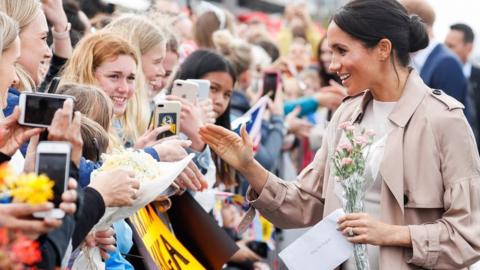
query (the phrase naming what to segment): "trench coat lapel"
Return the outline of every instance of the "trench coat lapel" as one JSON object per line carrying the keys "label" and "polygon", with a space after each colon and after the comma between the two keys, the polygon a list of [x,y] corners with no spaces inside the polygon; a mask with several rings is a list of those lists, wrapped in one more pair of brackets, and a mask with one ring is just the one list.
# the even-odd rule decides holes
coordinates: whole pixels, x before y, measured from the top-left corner
{"label": "trench coat lapel", "polygon": [[389,120],[394,124],[394,128],[387,137],[382,163],[380,167],[380,173],[387,187],[393,195],[401,210],[403,217],[404,207],[404,165],[405,159],[403,151],[403,141],[406,126],[420,104],[425,97],[426,93],[423,82],[416,71],[411,71],[404,89],[404,92],[389,116]]}

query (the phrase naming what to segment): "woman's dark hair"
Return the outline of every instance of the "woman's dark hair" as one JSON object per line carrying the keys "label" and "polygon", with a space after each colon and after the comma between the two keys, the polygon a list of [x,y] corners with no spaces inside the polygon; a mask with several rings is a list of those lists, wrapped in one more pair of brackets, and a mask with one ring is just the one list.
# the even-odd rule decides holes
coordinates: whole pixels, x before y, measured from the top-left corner
{"label": "woman's dark hair", "polygon": [[409,64],[409,53],[418,51],[428,46],[429,40],[426,28],[418,16],[409,16],[407,10],[396,0],[353,0],[340,9],[333,17],[333,21],[345,32],[354,38],[362,41],[367,48],[372,48],[376,46],[380,40],[386,38],[392,43],[392,53],[395,52],[400,64],[405,67]]}
{"label": "woman's dark hair", "polygon": [[332,80],[336,81],[337,83],[341,84],[341,80],[337,74],[328,72],[324,67],[324,64],[321,58],[322,52],[322,46],[323,44],[327,39],[325,35],[320,41],[317,47],[317,55],[318,69],[318,73],[320,78],[321,84],[322,87],[327,86],[329,85],[329,81]]}
{"label": "woman's dark hair", "polygon": [[99,13],[113,14],[115,10],[115,5],[111,4],[106,4],[99,0],[78,0],[79,3],[81,8],[88,18],[92,18],[94,17]]}
{"label": "woman's dark hair", "polygon": [[[202,79],[208,74],[214,72],[226,72],[231,76],[234,86],[236,81],[236,75],[233,66],[223,56],[212,50],[201,49],[195,51],[187,57],[180,67],[174,79],[179,79],[183,80],[190,79]],[[236,182],[233,169],[226,163],[222,160],[212,151],[212,157],[217,167],[217,178],[221,180],[226,186],[233,186]],[[218,117],[215,124],[230,130],[231,129],[230,120],[230,103],[229,103],[224,113]],[[167,91],[171,93],[172,86],[171,84]]]}
{"label": "woman's dark hair", "polygon": [[212,50],[202,49],[195,51],[187,57],[181,65],[174,79],[180,79],[184,80],[189,79],[200,79],[209,73],[216,72],[227,72],[231,76],[234,83],[235,83],[236,79],[235,71],[232,65],[228,61],[227,59],[218,53]]}

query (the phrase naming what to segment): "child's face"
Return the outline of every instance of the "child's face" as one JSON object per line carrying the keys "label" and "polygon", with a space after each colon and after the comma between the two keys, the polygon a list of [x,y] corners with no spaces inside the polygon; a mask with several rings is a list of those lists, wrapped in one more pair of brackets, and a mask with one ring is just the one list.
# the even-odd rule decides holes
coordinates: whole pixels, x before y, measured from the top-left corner
{"label": "child's face", "polygon": [[285,101],[294,100],[300,97],[300,89],[296,80],[294,79],[288,79],[283,82],[284,90],[284,97]]}

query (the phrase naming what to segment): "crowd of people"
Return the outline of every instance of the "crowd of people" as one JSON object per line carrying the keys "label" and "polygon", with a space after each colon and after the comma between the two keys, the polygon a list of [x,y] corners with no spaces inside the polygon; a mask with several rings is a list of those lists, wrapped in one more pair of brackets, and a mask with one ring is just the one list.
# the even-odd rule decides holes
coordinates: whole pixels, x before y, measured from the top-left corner
{"label": "crowd of people", "polygon": [[[346,121],[363,129],[374,129],[376,134],[365,166],[375,184],[366,193],[365,213],[348,214],[338,220],[338,227],[350,242],[368,244],[369,258],[372,269],[466,269],[480,259],[480,174],[480,159],[476,139],[480,138],[480,68],[470,61],[475,34],[468,25],[460,23],[452,25],[444,43],[433,35],[435,12],[426,0],[352,0],[338,10],[325,29],[312,19],[304,2],[287,3],[282,19],[259,13],[238,15],[207,2],[185,7],[172,0],[156,0],[148,10],[139,14],[122,12],[113,5],[91,0],[0,0],[0,105],[0,163],[11,165],[18,173],[34,171],[37,147],[42,140],[68,142],[71,146],[70,181],[59,206],[66,214],[63,219],[31,217],[34,213],[53,209],[53,203],[33,204],[9,201],[0,204],[0,227],[21,232],[39,243],[42,259],[33,265],[39,269],[70,268],[84,245],[99,247],[107,269],[142,269],[141,263],[133,263],[128,255],[134,245],[131,225],[123,219],[106,230],[92,231],[108,207],[132,206],[141,184],[132,172],[122,169],[91,174],[103,165],[102,154],[130,148],[147,153],[157,161],[172,162],[182,160],[193,152],[194,158],[175,180],[180,192],[189,192],[208,214],[232,237],[239,249],[223,267],[230,270],[273,269],[271,262],[247,243],[256,239],[235,229],[242,223],[254,217],[246,213],[256,210],[278,228],[277,233],[284,229],[312,226],[342,205],[338,195],[339,184],[332,172],[331,157],[345,138],[338,126]],[[48,92],[57,77],[60,81],[54,93],[72,96],[56,113],[48,128],[34,128],[20,125],[19,96],[26,92]],[[151,117],[157,104],[166,101],[180,102],[180,136],[159,139],[169,128],[152,124]],[[265,97],[268,101],[261,120],[260,141],[253,143],[244,126],[234,130],[233,123]],[[173,81],[200,79],[210,81],[208,99],[193,101],[172,94]],[[263,91],[265,73],[279,74],[277,88],[272,92]],[[218,199],[218,192],[245,196],[245,203],[241,205]],[[353,257],[345,262],[340,269],[356,269]],[[0,255],[0,269],[15,269],[3,259]]]}

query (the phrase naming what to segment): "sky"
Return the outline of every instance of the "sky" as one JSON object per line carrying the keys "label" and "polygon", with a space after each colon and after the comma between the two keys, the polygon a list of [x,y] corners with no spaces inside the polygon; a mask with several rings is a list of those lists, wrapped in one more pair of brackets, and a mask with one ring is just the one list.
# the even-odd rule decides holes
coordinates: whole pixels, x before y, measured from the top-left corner
{"label": "sky", "polygon": [[477,63],[480,63],[480,0],[429,0],[436,12],[437,18],[434,27],[434,32],[437,40],[443,42],[451,24],[459,22],[465,23],[472,27],[475,33],[476,43],[474,50],[474,57]]}

